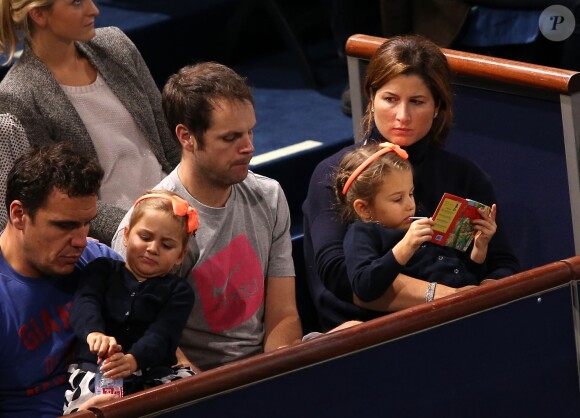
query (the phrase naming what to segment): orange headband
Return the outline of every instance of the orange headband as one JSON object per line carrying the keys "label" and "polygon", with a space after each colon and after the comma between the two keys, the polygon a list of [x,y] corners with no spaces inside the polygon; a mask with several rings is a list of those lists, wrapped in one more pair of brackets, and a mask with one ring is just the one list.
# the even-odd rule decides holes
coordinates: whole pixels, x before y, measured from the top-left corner
{"label": "orange headband", "polygon": [[159,198],[171,201],[174,214],[177,216],[187,216],[187,224],[186,229],[187,233],[191,235],[198,229],[199,225],[198,215],[195,208],[191,207],[187,201],[178,196],[170,196],[158,193],[152,193],[141,196],[135,203],[134,208],[143,200],[151,198]]}
{"label": "orange headband", "polygon": [[398,145],[388,142],[384,142],[379,144],[380,150],[379,150],[369,157],[350,175],[343,188],[342,194],[345,195],[351,185],[355,180],[371,163],[375,161],[381,156],[389,152],[394,152],[402,158],[404,159],[408,159],[408,153],[404,150]]}

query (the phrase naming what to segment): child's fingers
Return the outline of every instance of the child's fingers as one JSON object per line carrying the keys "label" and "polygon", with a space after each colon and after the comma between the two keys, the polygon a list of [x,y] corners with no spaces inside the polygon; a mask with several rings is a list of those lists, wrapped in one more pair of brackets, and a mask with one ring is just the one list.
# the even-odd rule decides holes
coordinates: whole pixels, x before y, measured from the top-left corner
{"label": "child's fingers", "polygon": [[483,212],[482,217],[478,219],[471,219],[471,223],[476,230],[480,230],[481,228],[496,229],[497,225],[495,221],[495,210],[494,212],[495,205],[493,205],[492,211],[489,215]]}
{"label": "child's fingers", "polygon": [[422,218],[413,222],[412,225],[423,226],[428,226],[430,227],[434,225],[436,223],[430,218]]}
{"label": "child's fingers", "polygon": [[105,339],[101,339],[97,354],[101,357],[106,357],[108,350],[109,345],[108,340],[109,339],[103,338]]}
{"label": "child's fingers", "polygon": [[482,219],[490,219],[494,221],[495,221],[497,212],[497,208],[496,204],[494,204],[491,206],[491,210],[489,214],[485,211],[484,210],[479,208],[477,209]]}
{"label": "child's fingers", "polygon": [[108,350],[107,355],[110,356],[121,351],[122,349],[120,345],[116,343],[116,340],[114,344],[110,344]]}
{"label": "child's fingers", "polygon": [[117,353],[106,360],[106,366],[102,367],[102,370],[106,371],[105,376],[113,378],[128,377],[131,373],[131,366],[130,362],[125,355],[121,353]]}
{"label": "child's fingers", "polygon": [[98,350],[100,346],[100,342],[102,335],[98,333],[92,333],[87,336],[86,340],[88,345],[91,352],[96,353]]}
{"label": "child's fingers", "polygon": [[409,228],[409,230],[414,232],[418,234],[432,234],[432,229],[433,221],[427,218],[423,219],[421,219],[414,222],[413,222]]}
{"label": "child's fingers", "polygon": [[128,365],[120,365],[112,369],[107,372],[106,377],[109,377],[114,379],[123,377],[123,378],[127,377],[131,375]]}
{"label": "child's fingers", "polygon": [[433,234],[432,228],[428,225],[413,225],[408,232],[408,236],[411,241],[415,245],[420,245],[425,242],[430,240]]}
{"label": "child's fingers", "polygon": [[116,347],[117,345],[116,338],[107,336],[102,336],[99,340],[99,345],[95,348],[98,349],[97,354],[100,357],[106,357],[119,351],[118,349],[111,350],[111,347]]}
{"label": "child's fingers", "polygon": [[495,228],[479,226],[473,228],[477,231],[476,238],[480,237],[485,237],[490,238],[495,234],[496,230]]}
{"label": "child's fingers", "polygon": [[[107,372],[114,368],[118,365],[119,361],[122,361],[123,357],[123,353],[116,353],[105,358],[104,359],[102,363],[101,368],[104,372]],[[107,377],[109,377],[108,374]]]}

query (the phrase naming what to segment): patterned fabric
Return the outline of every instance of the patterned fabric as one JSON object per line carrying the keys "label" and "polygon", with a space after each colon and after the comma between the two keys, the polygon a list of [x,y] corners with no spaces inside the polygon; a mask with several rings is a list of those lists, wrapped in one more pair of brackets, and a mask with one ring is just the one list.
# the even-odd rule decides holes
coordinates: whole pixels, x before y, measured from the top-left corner
{"label": "patterned fabric", "polygon": [[0,114],[0,229],[5,228],[7,221],[7,215],[5,202],[7,177],[8,173],[12,167],[14,162],[17,158],[28,150],[30,146],[25,133],[24,129],[18,120],[10,114]]}
{"label": "patterned fabric", "polygon": [[[95,372],[79,368],[77,364],[73,364],[69,366],[67,378],[68,384],[65,394],[65,401],[62,414],[66,415],[77,411],[79,407],[95,395]],[[135,373],[129,380],[130,384],[124,384],[124,394],[128,395],[137,391],[160,385],[195,375],[195,372],[188,366],[182,366],[178,365],[171,368],[169,373],[159,377],[155,376],[148,376],[148,373],[143,374],[139,371]]]}

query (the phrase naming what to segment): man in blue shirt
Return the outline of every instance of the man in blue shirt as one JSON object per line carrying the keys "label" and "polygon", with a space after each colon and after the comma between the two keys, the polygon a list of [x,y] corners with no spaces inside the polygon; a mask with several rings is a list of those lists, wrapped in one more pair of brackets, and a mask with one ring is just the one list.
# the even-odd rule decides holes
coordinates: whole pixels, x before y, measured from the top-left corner
{"label": "man in blue shirt", "polygon": [[[69,310],[77,282],[77,275],[80,269],[95,258],[105,256],[119,258],[110,248],[87,239],[90,221],[96,216],[97,195],[104,172],[97,162],[77,153],[68,145],[61,143],[56,145],[33,150],[18,158],[8,176],[6,199],[8,223],[0,238],[0,366],[0,416],[12,418],[21,417],[54,417],[62,414],[67,367],[72,357],[74,337],[69,320]],[[109,399],[105,398],[94,399],[92,404]]]}

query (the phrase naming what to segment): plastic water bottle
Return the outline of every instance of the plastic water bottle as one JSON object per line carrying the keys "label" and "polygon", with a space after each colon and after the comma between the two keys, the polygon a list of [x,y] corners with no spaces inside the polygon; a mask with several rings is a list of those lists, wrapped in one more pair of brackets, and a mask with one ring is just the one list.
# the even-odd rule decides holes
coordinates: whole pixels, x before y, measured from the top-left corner
{"label": "plastic water bottle", "polygon": [[97,372],[95,376],[95,395],[106,394],[112,394],[119,398],[123,396],[123,378],[115,378],[115,379],[103,376],[103,373],[99,367]]}

